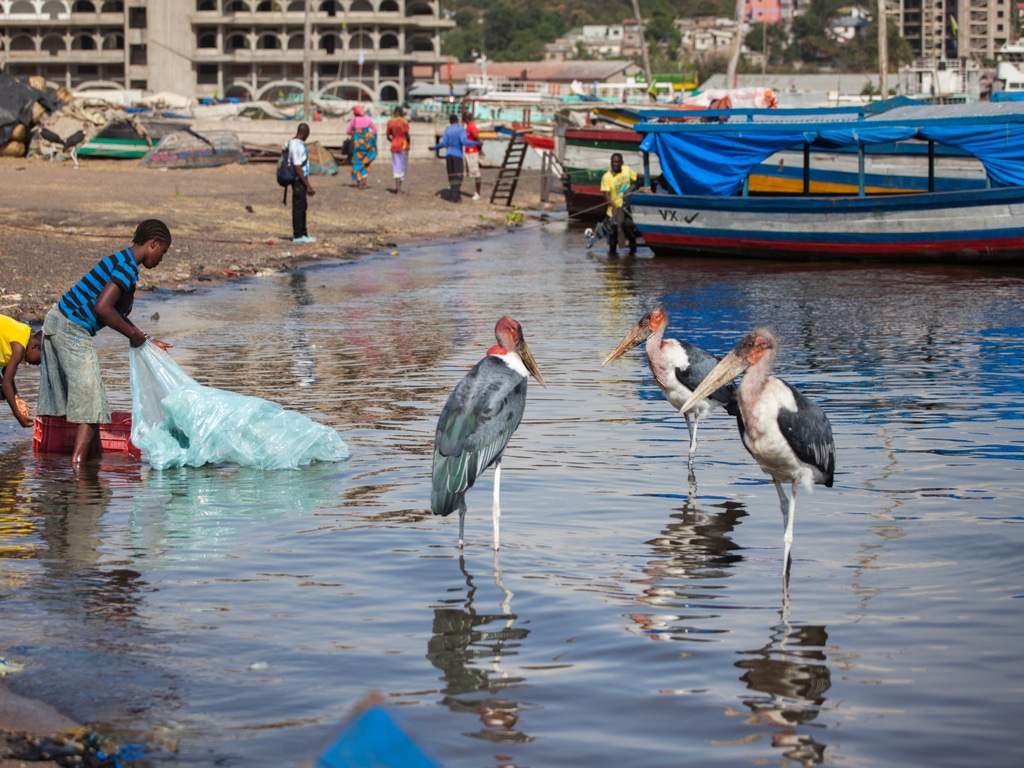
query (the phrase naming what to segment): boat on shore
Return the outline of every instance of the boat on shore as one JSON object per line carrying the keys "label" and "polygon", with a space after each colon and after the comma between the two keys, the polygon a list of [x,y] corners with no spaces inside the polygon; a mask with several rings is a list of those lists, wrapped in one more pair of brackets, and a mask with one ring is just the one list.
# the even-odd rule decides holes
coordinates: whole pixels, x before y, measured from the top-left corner
{"label": "boat on shore", "polygon": [[[925,263],[948,262],[1021,264],[1024,253],[1024,103],[897,107],[876,115],[856,116],[828,114],[754,115],[749,119],[709,123],[667,123],[648,120],[635,127],[645,137],[640,149],[658,156],[669,193],[634,193],[630,198],[634,223],[656,255],[708,255],[777,260],[894,260]],[[857,149],[861,181],[855,194],[817,195],[809,191],[809,170],[804,170],[805,188],[801,194],[757,195],[750,192],[748,177],[767,157],[803,142],[805,158],[815,150]],[[867,146],[909,141],[921,142],[926,149],[921,159],[928,169],[928,191],[871,195],[865,189],[864,158]],[[983,189],[936,191],[934,165],[936,146],[953,147],[974,157],[984,168],[988,179]]]}

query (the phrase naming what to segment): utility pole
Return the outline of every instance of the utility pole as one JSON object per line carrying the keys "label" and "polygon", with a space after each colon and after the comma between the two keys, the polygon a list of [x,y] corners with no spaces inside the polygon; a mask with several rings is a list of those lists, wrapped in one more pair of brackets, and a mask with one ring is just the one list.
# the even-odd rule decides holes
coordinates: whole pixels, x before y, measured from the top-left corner
{"label": "utility pole", "polygon": [[307,121],[311,120],[311,41],[311,4],[312,0],[305,0],[304,39],[303,78],[304,91],[303,112],[303,120]]}
{"label": "utility pole", "polygon": [[650,90],[654,86],[645,38],[643,21],[639,6],[639,0],[632,0],[632,4],[639,34],[642,58],[643,65],[647,82],[648,96],[654,98]]}
{"label": "utility pole", "polygon": [[887,26],[886,0],[878,0],[878,15],[879,19],[878,30],[878,51],[879,81],[882,100],[888,98],[887,75],[888,71]]}
{"label": "utility pole", "polygon": [[742,44],[742,33],[744,13],[746,0],[737,0],[736,11],[736,18],[737,28],[732,55],[728,66],[727,75],[728,88],[736,88],[736,73],[740,51]]}
{"label": "utility pole", "polygon": [[[766,75],[767,62],[768,58],[767,25],[762,19],[762,41],[763,45],[762,58],[762,76]],[[885,0],[879,0],[883,2]]]}

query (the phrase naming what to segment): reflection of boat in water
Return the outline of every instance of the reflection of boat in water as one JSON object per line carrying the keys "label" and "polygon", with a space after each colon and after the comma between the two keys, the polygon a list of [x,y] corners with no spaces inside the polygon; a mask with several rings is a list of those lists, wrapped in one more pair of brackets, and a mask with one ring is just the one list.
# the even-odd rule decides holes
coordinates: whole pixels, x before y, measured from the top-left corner
{"label": "reflection of boat in water", "polygon": [[[659,255],[711,254],[760,259],[895,259],[924,262],[1019,263],[1024,250],[1024,104],[969,104],[965,105],[899,107],[874,115],[845,117],[820,110],[804,115],[763,114],[752,120],[717,123],[657,123],[650,119],[636,128],[646,136],[641,148],[659,155],[662,172],[674,194],[633,194],[630,199],[634,221],[647,243]],[[970,153],[986,168],[989,187],[955,192],[910,192],[902,194],[867,195],[862,181],[857,194],[820,196],[805,191],[802,195],[757,196],[750,194],[746,178],[766,158],[801,141],[807,157],[815,146],[828,151],[838,147],[856,148],[860,159],[863,146],[914,140],[926,142],[929,190],[934,190],[934,146],[945,145]]]}

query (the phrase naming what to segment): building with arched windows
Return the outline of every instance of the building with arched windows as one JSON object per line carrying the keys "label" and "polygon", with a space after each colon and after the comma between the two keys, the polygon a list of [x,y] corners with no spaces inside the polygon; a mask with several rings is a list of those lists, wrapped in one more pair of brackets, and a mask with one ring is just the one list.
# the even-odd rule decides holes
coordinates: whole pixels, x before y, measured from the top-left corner
{"label": "building with arched windows", "polygon": [[[77,89],[101,86],[177,93],[198,97],[274,98],[303,91],[307,0],[0,0],[0,67],[16,75],[42,75],[51,85]],[[441,70],[448,60],[440,52],[440,32],[454,27],[454,21],[440,18],[439,0],[309,0],[311,93],[354,99],[399,101],[413,85],[412,70],[428,66],[433,74],[431,82],[441,82]]]}

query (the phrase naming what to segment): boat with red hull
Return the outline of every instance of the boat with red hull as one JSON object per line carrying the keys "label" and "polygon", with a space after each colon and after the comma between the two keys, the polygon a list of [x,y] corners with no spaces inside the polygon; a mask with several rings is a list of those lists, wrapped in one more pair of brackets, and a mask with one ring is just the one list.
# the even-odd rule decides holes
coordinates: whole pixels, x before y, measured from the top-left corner
{"label": "boat with red hull", "polygon": [[[645,137],[641,149],[658,154],[663,175],[672,191],[664,194],[636,193],[630,196],[633,219],[648,246],[658,255],[709,255],[779,260],[830,260],[993,263],[1023,264],[1024,253],[1024,104],[973,104],[897,108],[874,116],[840,119],[830,113],[787,120],[776,112],[770,120],[678,125],[650,122],[636,126]],[[935,192],[934,173],[928,173],[930,191],[880,195],[866,195],[862,170],[860,191],[850,195],[751,195],[746,184],[748,174],[776,150],[805,142],[805,157],[814,148],[854,147],[862,154],[873,142],[923,141],[931,170],[936,144],[954,147],[973,156],[987,171],[986,188]]]}

